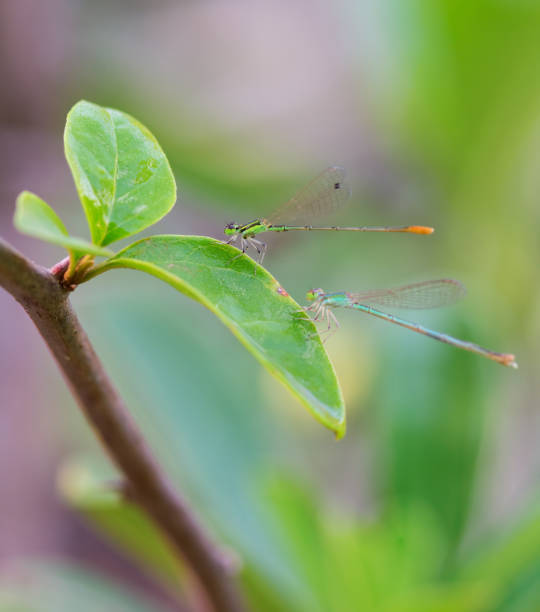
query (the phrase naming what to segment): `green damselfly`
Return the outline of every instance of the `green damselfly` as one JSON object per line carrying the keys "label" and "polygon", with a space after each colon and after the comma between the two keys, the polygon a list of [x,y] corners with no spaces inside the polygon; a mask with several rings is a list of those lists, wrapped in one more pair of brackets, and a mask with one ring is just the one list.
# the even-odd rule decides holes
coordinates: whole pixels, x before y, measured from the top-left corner
{"label": "green damselfly", "polygon": [[312,303],[305,309],[313,312],[313,321],[326,320],[328,326],[327,331],[331,331],[333,323],[337,328],[340,326],[332,310],[340,307],[355,309],[406,328],[429,337],[462,349],[475,353],[509,367],[518,368],[514,354],[494,352],[470,342],[460,340],[446,334],[431,330],[421,325],[413,323],[376,309],[372,305],[403,309],[417,309],[436,308],[450,304],[461,298],[465,293],[465,288],[460,282],[450,279],[442,279],[421,282],[394,288],[354,293],[343,292],[339,293],[326,293],[321,289],[312,289],[307,294],[307,299]]}
{"label": "green damselfly", "polygon": [[337,165],[326,169],[310,182],[306,187],[268,218],[254,220],[249,223],[242,225],[232,222],[225,226],[224,231],[226,235],[231,236],[227,243],[234,243],[240,239],[239,247],[243,253],[250,247],[257,251],[261,264],[268,245],[254,237],[265,232],[306,231],[347,231],[370,232],[396,232],[422,234],[431,234],[434,230],[430,227],[414,225],[402,226],[375,226],[341,227],[334,226],[318,227],[304,224],[309,220],[318,216],[326,214],[341,207],[348,199],[351,192],[345,180],[345,170]]}

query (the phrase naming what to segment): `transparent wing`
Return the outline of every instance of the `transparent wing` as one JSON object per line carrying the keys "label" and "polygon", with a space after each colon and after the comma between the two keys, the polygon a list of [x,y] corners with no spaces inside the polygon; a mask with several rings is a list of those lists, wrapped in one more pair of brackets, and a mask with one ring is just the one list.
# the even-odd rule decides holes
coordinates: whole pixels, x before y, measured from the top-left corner
{"label": "transparent wing", "polygon": [[464,296],[466,292],[464,285],[458,281],[451,279],[441,279],[437,280],[426,281],[389,289],[369,291],[347,295],[353,303],[362,304],[374,304],[385,307],[405,309],[424,309],[435,308],[452,304]]}
{"label": "transparent wing", "polygon": [[270,224],[277,225],[293,224],[299,222],[303,225],[308,224],[312,218],[328,213],[341,207],[350,196],[350,189],[345,180],[345,170],[337,165],[326,169],[309,183],[305,188],[264,221]]}

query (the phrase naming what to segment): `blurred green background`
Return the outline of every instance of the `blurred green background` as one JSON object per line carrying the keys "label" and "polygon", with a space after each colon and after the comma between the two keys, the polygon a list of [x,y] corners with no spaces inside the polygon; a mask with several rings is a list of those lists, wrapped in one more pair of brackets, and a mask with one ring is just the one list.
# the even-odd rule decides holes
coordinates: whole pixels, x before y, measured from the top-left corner
{"label": "blurred green background", "polygon": [[[190,2],[4,0],[0,7],[0,179],[2,236],[36,261],[49,266],[64,256],[60,249],[16,234],[11,225],[15,197],[22,188],[36,192],[54,207],[74,234],[88,235],[63,152],[62,132],[67,110],[81,98],[129,112],[152,130],[170,159],[179,187],[179,203],[150,233],[204,234],[221,238],[223,224],[266,215],[329,164],[345,165],[354,190],[350,207],[331,222],[362,224],[427,224],[437,228],[433,237],[398,235],[285,235],[272,237],[265,265],[301,304],[309,287],[354,291],[452,276],[466,283],[469,296],[454,308],[412,316],[424,324],[517,356],[516,372],[352,311],[340,314],[342,329],[327,342],[348,405],[348,434],[339,443],[272,379],[210,313],[156,280],[130,271],[114,271],[76,290],[72,300],[97,350],[160,459],[217,538],[241,558],[243,586],[253,611],[524,612],[540,610],[540,506],[539,491],[540,293],[538,289],[540,245],[540,3],[533,0],[422,0],[252,2],[245,0]],[[192,609],[189,580],[178,590],[177,571],[165,548],[135,509],[124,507],[100,485],[114,476],[29,319],[6,293],[0,294],[0,610],[18,610],[115,610]]]}

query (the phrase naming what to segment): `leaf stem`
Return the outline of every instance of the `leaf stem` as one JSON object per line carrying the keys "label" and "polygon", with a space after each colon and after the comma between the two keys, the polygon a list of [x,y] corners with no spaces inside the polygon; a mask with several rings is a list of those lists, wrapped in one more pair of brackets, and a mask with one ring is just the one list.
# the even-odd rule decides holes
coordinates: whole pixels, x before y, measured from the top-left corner
{"label": "leaf stem", "polygon": [[85,268],[82,274],[78,278],[78,284],[82,284],[90,280],[95,277],[104,272],[109,268],[105,266],[108,260],[107,260],[95,265],[91,265]]}
{"label": "leaf stem", "polygon": [[164,534],[175,552],[186,561],[198,579],[201,589],[214,612],[241,612],[244,607],[239,593],[231,575],[232,567],[227,555],[217,547],[161,469],[95,353],[68,300],[68,292],[51,272],[31,262],[0,238],[0,285],[21,304],[35,324],[58,364],[66,381],[85,416],[96,432],[105,449],[128,482],[134,497],[150,516]]}
{"label": "leaf stem", "polygon": [[68,268],[65,272],[63,281],[65,285],[70,285],[70,280],[73,276],[76,270],[77,260],[74,252],[70,250],[70,255]]}
{"label": "leaf stem", "polygon": [[70,270],[67,271],[64,280],[64,284],[68,286],[79,284],[81,279],[84,278],[86,271],[90,269],[93,265],[94,261],[94,255],[87,254],[82,257],[72,271],[70,275],[68,274]]}

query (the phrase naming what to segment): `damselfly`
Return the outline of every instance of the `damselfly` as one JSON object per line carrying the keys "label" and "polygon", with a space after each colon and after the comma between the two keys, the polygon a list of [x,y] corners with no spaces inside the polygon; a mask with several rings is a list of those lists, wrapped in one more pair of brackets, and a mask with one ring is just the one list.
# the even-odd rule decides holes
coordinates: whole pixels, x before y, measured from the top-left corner
{"label": "damselfly", "polygon": [[421,325],[413,323],[376,309],[371,305],[403,309],[418,309],[435,308],[450,304],[461,298],[465,293],[465,288],[460,282],[450,279],[441,279],[416,283],[391,289],[368,291],[357,293],[326,293],[321,289],[312,289],[307,294],[307,299],[313,303],[305,309],[313,312],[313,318],[316,322],[321,319],[326,320],[328,327],[327,331],[331,331],[333,323],[337,328],[340,326],[332,310],[341,307],[355,309],[406,328],[429,337],[462,349],[475,353],[504,365],[517,368],[514,354],[500,353],[491,351],[473,343],[460,340],[446,334],[431,330]]}
{"label": "damselfly", "polygon": [[254,237],[265,232],[306,231],[347,231],[370,232],[400,232],[420,234],[431,234],[434,230],[430,227],[414,225],[402,226],[375,226],[341,227],[332,226],[322,227],[316,227],[304,224],[317,216],[326,214],[341,207],[350,196],[350,190],[345,180],[345,172],[343,168],[334,166],[325,170],[309,183],[306,187],[268,218],[255,220],[243,225],[232,223],[227,224],[224,229],[225,234],[231,236],[227,243],[234,243],[240,239],[239,247],[244,253],[250,246],[257,251],[261,264],[268,245]]}

